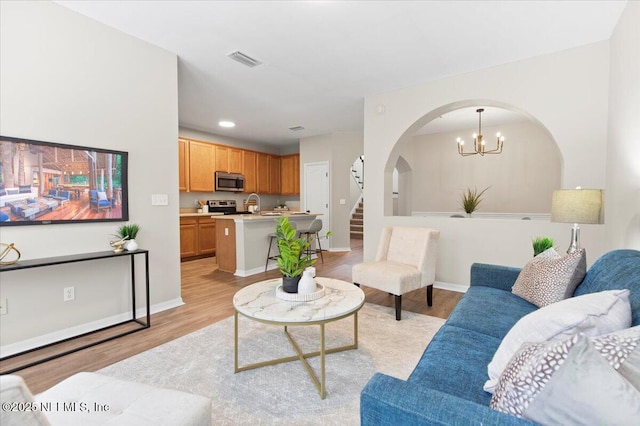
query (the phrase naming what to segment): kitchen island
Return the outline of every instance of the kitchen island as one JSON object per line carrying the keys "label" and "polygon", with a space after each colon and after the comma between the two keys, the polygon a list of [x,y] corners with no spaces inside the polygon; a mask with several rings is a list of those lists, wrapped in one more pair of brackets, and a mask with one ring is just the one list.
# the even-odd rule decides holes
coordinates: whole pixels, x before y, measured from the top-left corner
{"label": "kitchen island", "polygon": [[[261,214],[216,216],[216,254],[219,270],[232,273],[238,276],[244,277],[264,272],[267,253],[269,246],[269,235],[275,232],[277,220],[281,217],[286,217],[300,229],[307,228],[310,224],[319,214],[290,212],[274,213],[267,212]],[[275,269],[278,265],[273,261],[269,261],[269,269]],[[272,253],[278,253],[274,242]]]}

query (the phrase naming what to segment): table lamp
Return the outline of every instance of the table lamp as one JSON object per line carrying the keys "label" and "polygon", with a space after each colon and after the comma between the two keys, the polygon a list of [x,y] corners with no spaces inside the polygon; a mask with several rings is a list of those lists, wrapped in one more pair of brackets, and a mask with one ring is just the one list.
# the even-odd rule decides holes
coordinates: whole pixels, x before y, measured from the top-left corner
{"label": "table lamp", "polygon": [[603,207],[603,191],[599,189],[582,189],[578,187],[575,189],[557,190],[552,193],[551,222],[569,223],[573,223],[571,235],[571,243],[566,253],[571,253],[579,249],[579,224],[600,224],[604,223]]}

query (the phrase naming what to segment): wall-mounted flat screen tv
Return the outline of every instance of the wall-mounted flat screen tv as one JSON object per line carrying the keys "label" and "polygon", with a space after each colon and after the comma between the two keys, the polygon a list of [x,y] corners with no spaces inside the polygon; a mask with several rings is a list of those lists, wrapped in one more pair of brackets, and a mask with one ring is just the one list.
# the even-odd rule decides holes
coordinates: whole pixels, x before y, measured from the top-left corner
{"label": "wall-mounted flat screen tv", "polygon": [[128,153],[119,151],[0,136],[0,226],[123,221],[128,221],[128,184],[127,177]]}

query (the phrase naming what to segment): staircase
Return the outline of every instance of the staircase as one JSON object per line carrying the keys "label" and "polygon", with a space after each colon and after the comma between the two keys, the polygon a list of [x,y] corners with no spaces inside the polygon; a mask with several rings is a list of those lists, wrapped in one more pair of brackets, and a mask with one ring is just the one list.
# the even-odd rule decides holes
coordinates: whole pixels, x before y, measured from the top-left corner
{"label": "staircase", "polygon": [[363,206],[365,202],[361,201],[352,216],[350,222],[350,237],[353,239],[363,239],[363,230],[364,232],[363,223],[363,214],[364,210]]}

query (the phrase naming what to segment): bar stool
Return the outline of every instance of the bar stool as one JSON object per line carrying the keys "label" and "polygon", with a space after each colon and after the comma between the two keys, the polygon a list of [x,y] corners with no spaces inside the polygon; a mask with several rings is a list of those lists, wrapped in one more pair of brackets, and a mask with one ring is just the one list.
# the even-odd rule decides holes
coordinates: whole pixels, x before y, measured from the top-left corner
{"label": "bar stool", "polygon": [[[274,239],[277,239],[277,235],[275,232],[273,233],[268,234],[269,240],[269,244],[265,266],[265,273],[268,269],[268,264],[269,260],[276,260],[279,256],[279,251],[278,249],[278,254],[274,255],[271,255],[272,247]],[[291,226],[295,229],[296,227],[296,223],[294,222],[290,222]],[[276,248],[278,248],[277,244],[276,243]]]}
{"label": "bar stool", "polygon": [[305,253],[308,257],[313,253],[320,254],[321,261],[324,263],[321,244],[320,241],[319,233],[323,226],[322,219],[314,219],[311,223],[307,229],[298,230],[300,236],[306,238],[308,242],[312,237],[315,233],[315,239],[318,244],[318,248],[311,248],[311,243]]}

